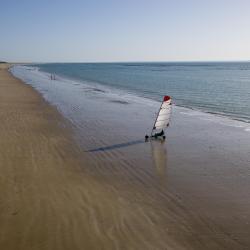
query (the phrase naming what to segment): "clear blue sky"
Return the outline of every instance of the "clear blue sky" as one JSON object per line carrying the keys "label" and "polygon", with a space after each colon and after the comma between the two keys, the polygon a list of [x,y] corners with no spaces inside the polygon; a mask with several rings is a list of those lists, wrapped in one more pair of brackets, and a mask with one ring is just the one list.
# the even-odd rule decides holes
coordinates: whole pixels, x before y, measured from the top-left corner
{"label": "clear blue sky", "polygon": [[250,0],[121,0],[16,0],[0,1],[0,60],[15,61],[58,62],[115,61],[185,61],[226,60],[250,60]]}

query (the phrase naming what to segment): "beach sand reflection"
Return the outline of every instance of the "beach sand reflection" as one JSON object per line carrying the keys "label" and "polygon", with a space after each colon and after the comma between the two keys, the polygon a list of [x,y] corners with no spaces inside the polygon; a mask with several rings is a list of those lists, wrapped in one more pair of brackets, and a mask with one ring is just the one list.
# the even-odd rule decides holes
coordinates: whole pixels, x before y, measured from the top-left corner
{"label": "beach sand reflection", "polygon": [[161,184],[162,184],[166,183],[167,175],[167,157],[166,140],[165,142],[161,141],[151,141],[151,146],[153,162],[155,167],[155,173],[156,175],[159,179]]}

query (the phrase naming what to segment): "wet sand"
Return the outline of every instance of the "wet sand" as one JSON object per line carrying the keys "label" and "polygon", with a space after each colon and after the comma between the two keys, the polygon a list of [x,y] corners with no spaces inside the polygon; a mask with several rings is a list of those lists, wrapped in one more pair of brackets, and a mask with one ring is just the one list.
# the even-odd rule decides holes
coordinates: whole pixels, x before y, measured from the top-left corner
{"label": "wet sand", "polygon": [[[199,155],[192,153],[197,149],[184,143],[171,145],[172,140],[178,141],[177,137],[170,134],[167,149],[157,142],[147,144],[136,142],[132,146],[121,149],[122,145],[116,145],[116,150],[111,152],[105,147],[90,146],[90,135],[82,136],[82,143],[96,150],[89,153],[76,143],[71,123],[66,120],[35,91],[29,86],[16,79],[5,69],[0,69],[0,214],[0,249],[121,249],[198,249],[249,249],[250,243],[248,237],[249,205],[246,201],[239,207],[230,205],[237,200],[227,191],[221,190],[224,186],[228,187],[227,183],[218,183],[210,178],[206,178],[198,171],[192,173],[196,178],[189,178],[189,166],[193,169],[201,164],[203,168],[214,166],[204,153],[208,149],[200,147]],[[228,193],[227,201],[233,202],[217,202]],[[226,165],[223,157],[214,161]],[[175,169],[184,170],[181,175]],[[192,139],[188,138],[188,142],[192,144]],[[211,153],[211,157],[219,155]],[[143,157],[152,153],[150,157]]]}

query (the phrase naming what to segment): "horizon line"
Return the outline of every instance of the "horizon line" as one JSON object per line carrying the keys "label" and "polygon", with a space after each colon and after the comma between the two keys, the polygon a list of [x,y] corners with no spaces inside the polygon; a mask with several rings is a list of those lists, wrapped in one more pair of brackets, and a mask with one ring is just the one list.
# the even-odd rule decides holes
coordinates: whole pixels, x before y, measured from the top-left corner
{"label": "horizon line", "polygon": [[40,64],[67,63],[110,63],[209,63],[218,63],[222,62],[221,63],[245,62],[250,62],[250,59],[246,60],[173,60],[169,61],[165,60],[155,61],[151,61],[147,60],[143,61],[39,61],[33,61],[28,62],[22,61],[11,62],[7,61],[0,61],[1,63],[18,64]]}

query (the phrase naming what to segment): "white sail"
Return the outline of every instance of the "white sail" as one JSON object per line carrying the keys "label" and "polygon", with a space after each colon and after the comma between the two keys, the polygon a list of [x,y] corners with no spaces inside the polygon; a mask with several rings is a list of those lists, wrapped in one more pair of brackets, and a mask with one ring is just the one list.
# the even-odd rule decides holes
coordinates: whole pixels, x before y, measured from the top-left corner
{"label": "white sail", "polygon": [[158,115],[155,121],[155,123],[152,131],[153,133],[153,130],[164,130],[169,124],[170,120],[172,103],[171,97],[167,96],[164,96],[164,98],[158,113]]}

